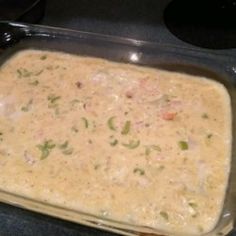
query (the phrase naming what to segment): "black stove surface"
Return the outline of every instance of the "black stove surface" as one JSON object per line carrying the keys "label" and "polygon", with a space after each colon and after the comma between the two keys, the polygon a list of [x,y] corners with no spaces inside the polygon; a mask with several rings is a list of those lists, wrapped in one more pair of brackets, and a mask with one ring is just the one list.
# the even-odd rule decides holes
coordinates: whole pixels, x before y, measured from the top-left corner
{"label": "black stove surface", "polygon": [[105,0],[74,0],[66,1],[48,0],[45,16],[41,23],[48,25],[57,26],[80,30],[120,36],[144,40],[148,41],[161,42],[182,45],[186,47],[195,47],[194,46],[216,49],[230,49],[231,52],[235,52],[236,44],[236,0],[172,0],[131,0],[113,0],[109,1]]}

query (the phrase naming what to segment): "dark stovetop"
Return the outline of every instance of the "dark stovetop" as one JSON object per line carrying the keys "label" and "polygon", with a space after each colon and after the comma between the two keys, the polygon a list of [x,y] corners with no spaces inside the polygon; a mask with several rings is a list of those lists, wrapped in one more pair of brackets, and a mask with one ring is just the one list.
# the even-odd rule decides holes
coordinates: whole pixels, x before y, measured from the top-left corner
{"label": "dark stovetop", "polygon": [[[171,33],[167,28],[163,20],[164,10],[170,0],[94,0],[72,0],[68,1],[62,0],[47,0],[47,4],[45,14],[40,23],[46,25],[63,27],[85,31],[90,31],[100,33],[120,36],[144,40],[182,45],[186,47],[194,47],[193,45],[183,42]],[[89,236],[96,235],[113,236],[113,234],[57,219],[0,203],[0,236],[43,236],[47,235],[54,236],[77,236],[82,235]],[[236,32],[231,30],[226,41],[220,44],[215,44],[215,47],[223,48],[236,47]],[[201,43],[201,34],[197,39],[193,36],[194,30],[185,29],[184,34],[180,34],[180,38],[186,37],[186,31],[189,39],[194,38],[194,43]],[[227,33],[224,27],[211,35],[219,39],[221,35]],[[176,24],[174,29],[171,20],[169,25],[173,33],[179,27]],[[228,49],[227,52],[235,54],[236,49]],[[236,233],[232,233],[231,236],[236,235]],[[180,31],[183,29],[179,26]]]}

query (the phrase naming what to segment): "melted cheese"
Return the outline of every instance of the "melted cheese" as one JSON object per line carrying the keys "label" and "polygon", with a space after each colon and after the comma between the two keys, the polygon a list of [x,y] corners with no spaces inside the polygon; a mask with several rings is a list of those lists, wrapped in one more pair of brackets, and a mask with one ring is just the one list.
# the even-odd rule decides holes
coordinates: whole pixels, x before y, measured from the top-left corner
{"label": "melted cheese", "polygon": [[231,120],[230,99],[226,90],[221,84],[202,77],[129,65],[93,58],[76,56],[63,53],[34,50],[27,50],[19,53],[8,60],[0,69],[0,188],[11,193],[15,193],[70,209],[77,210],[114,220],[181,234],[202,234],[213,229],[219,218],[223,205],[229,172],[231,145]]}

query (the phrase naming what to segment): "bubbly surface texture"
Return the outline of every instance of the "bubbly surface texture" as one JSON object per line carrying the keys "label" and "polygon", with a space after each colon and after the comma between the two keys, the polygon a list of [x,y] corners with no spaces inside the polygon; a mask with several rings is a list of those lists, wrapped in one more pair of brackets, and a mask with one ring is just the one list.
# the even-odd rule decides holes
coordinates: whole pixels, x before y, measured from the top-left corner
{"label": "bubbly surface texture", "polygon": [[218,221],[224,201],[230,166],[231,140],[231,111],[229,95],[223,85],[212,80],[192,75],[113,62],[97,58],[76,56],[60,52],[33,50],[25,50],[16,54],[3,64],[0,69],[0,189],[66,208],[76,210],[135,225],[151,227],[169,232],[198,235],[212,230]]}

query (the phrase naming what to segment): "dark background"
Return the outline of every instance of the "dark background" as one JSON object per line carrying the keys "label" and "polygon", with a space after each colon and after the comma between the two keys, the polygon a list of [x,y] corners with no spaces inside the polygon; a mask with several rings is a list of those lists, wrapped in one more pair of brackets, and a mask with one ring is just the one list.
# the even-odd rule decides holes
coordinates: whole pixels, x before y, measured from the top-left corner
{"label": "dark background", "polygon": [[[223,53],[229,53],[236,56],[236,16],[235,8],[236,1],[224,0],[214,0],[194,1],[176,0],[167,7],[171,0],[67,0],[47,0],[44,16],[41,19],[41,12],[36,9],[31,15],[27,12],[21,16],[22,11],[16,8],[12,8],[8,11],[8,3],[14,0],[0,0],[0,19],[17,19],[23,21],[80,30],[119,36],[163,43],[179,45],[186,47],[203,47],[218,50]],[[29,236],[33,235],[38,236],[50,235],[65,236],[78,236],[83,235],[88,236],[97,235],[112,236],[113,234],[93,229],[87,227],[46,216],[10,206],[0,203],[0,236]],[[188,10],[184,9],[187,5]]]}

